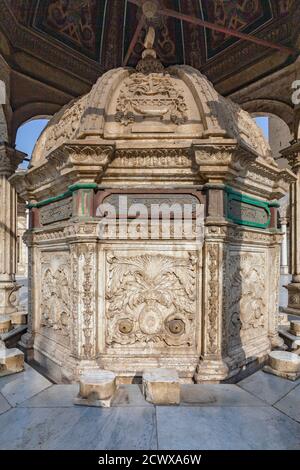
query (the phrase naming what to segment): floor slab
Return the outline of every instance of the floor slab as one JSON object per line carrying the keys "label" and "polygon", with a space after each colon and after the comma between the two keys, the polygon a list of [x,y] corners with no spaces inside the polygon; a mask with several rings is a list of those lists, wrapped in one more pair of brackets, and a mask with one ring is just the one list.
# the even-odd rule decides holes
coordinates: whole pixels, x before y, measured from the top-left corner
{"label": "floor slab", "polygon": [[0,414],[5,413],[7,411],[11,408],[11,406],[7,401],[4,396],[0,393]]}
{"label": "floor slab", "polygon": [[267,406],[267,403],[255,397],[251,394],[236,385],[226,384],[205,384],[191,385],[187,384],[181,386],[181,406],[238,406]]}
{"label": "floor slab", "polygon": [[51,408],[56,407],[73,407],[74,405],[73,400],[77,395],[79,391],[79,384],[55,384],[42,391],[33,397],[23,402],[18,406],[23,407],[28,407],[32,408],[37,407]]}
{"label": "floor slab", "polygon": [[21,403],[37,394],[53,384],[45,378],[26,363],[24,372],[17,373],[0,379],[0,391],[6,399],[12,406],[16,406],[17,404]]}
{"label": "floor slab", "polygon": [[282,398],[294,388],[295,388],[300,381],[295,382],[291,381],[266,373],[262,371],[259,371],[254,374],[250,376],[238,383],[241,388],[249,392],[260,399],[272,405]]}
{"label": "floor slab", "polygon": [[157,426],[159,449],[166,450],[239,450],[300,449],[300,425],[278,411],[271,407],[219,407],[157,407]]}
{"label": "floor slab", "polygon": [[281,411],[293,419],[299,422],[300,422],[300,385],[299,385],[290,392],[283,398],[274,405],[277,409]]}
{"label": "floor slab", "polygon": [[0,449],[68,449],[97,449],[101,450],[152,449],[157,449],[157,440],[154,408],[139,407],[133,408],[116,408],[104,409],[73,406],[65,408],[27,408],[21,407],[15,408],[0,416],[0,429],[5,429],[5,433],[0,433]]}

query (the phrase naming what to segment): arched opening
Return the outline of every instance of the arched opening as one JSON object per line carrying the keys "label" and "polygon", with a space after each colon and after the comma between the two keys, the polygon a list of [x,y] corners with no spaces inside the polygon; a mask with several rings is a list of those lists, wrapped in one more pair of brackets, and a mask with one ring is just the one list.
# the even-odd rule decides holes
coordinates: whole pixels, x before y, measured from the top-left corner
{"label": "arched opening", "polygon": [[[280,154],[281,150],[288,147],[292,137],[291,131],[285,121],[274,114],[256,113],[252,113],[252,115],[258,125],[262,130],[265,137],[268,141],[275,159],[280,168],[289,168],[288,162]],[[290,229],[289,210],[289,193],[280,202],[281,206],[279,209],[279,226],[282,230],[283,236],[281,247],[281,277],[279,302],[281,307],[286,307],[288,300],[288,294],[286,290],[283,286],[288,284],[290,280],[288,261],[290,248],[289,247],[289,233]]]}
{"label": "arched opening", "polygon": [[266,139],[267,139],[271,148],[274,158],[278,164],[280,168],[287,168],[288,164],[287,160],[283,158],[280,153],[284,148],[288,147],[292,137],[291,131],[285,121],[276,115],[269,113],[268,114],[262,113],[252,113],[252,115],[258,125],[262,130]]}
{"label": "arched opening", "polygon": [[[16,252],[17,266],[16,274],[18,278],[23,286],[20,293],[20,301],[22,305],[23,296],[26,302],[27,295],[28,255],[26,246],[23,241],[24,232],[28,229],[28,210],[26,207],[26,202],[19,198],[17,206],[17,248]],[[27,154],[27,158],[20,164],[18,170],[26,170],[30,163],[32,152],[37,140],[48,123],[51,116],[36,116],[23,124],[18,128],[16,136],[16,148],[21,151]]]}
{"label": "arched opening", "polygon": [[46,126],[49,122],[50,116],[39,116],[31,119],[20,126],[17,131],[16,138],[16,148],[21,151],[27,154],[27,159],[23,161],[19,167],[19,169],[25,169],[28,167],[34,147],[39,137]]}

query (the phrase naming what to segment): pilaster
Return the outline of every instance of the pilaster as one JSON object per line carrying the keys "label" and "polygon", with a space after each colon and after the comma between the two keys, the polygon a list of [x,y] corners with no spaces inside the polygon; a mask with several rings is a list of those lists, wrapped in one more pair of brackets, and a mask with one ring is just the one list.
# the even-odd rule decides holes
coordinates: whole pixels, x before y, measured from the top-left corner
{"label": "pilaster", "polygon": [[18,313],[18,291],[20,287],[15,281],[16,265],[17,218],[17,195],[15,190],[8,178],[14,173],[19,163],[24,159],[24,154],[11,148],[6,144],[1,144],[0,147],[0,315],[12,315]]}

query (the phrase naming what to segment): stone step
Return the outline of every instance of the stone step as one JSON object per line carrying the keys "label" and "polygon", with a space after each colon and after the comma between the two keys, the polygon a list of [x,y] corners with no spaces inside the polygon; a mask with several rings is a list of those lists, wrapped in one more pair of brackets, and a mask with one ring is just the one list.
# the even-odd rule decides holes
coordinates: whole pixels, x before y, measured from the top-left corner
{"label": "stone step", "polygon": [[290,324],[290,333],[294,335],[300,339],[300,321],[298,320],[296,321],[291,321]]}
{"label": "stone step", "polygon": [[177,371],[172,369],[166,369],[158,368],[143,372],[143,391],[145,398],[147,401],[156,405],[178,405],[180,402],[180,386],[179,377]]}
{"label": "stone step", "polygon": [[92,369],[84,372],[80,377],[80,388],[78,397],[73,401],[77,405],[105,407],[110,407],[112,400],[117,388],[116,385],[116,375],[110,371],[98,369]]}
{"label": "stone step", "polygon": [[19,344],[18,343],[21,339],[22,335],[26,333],[27,329],[27,325],[16,325],[16,326],[6,333],[0,334],[1,339],[5,342],[6,347],[10,348],[15,347]]}
{"label": "stone step", "polygon": [[297,350],[300,346],[300,337],[293,334],[291,329],[290,326],[280,326],[279,329],[279,334],[283,339],[288,349],[293,350]]}

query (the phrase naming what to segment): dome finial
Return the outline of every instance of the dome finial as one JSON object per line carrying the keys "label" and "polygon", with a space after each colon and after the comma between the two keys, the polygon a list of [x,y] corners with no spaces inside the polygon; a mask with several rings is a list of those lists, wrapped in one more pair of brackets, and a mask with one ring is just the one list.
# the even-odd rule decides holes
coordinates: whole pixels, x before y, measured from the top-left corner
{"label": "dome finial", "polygon": [[142,54],[142,58],[137,65],[137,71],[145,74],[154,73],[159,73],[163,72],[164,68],[160,61],[157,58],[156,52],[153,47],[155,40],[155,30],[153,26],[149,26],[144,43],[145,49]]}

